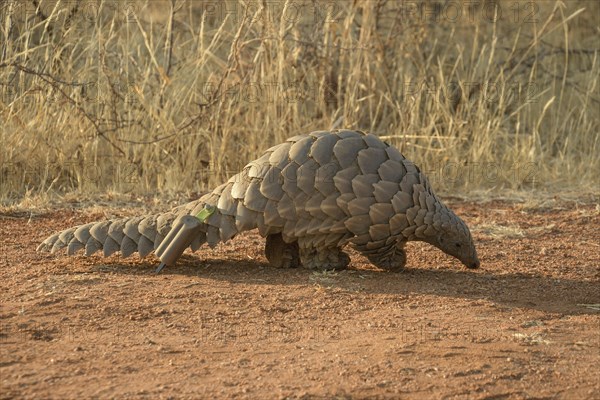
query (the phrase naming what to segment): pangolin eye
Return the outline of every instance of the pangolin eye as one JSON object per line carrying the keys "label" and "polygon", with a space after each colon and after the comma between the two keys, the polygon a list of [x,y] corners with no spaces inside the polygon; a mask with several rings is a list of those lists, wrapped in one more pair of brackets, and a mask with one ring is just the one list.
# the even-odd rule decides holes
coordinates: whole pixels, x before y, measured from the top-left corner
{"label": "pangolin eye", "polygon": [[461,248],[461,244],[459,243],[455,243],[455,247],[457,248]]}

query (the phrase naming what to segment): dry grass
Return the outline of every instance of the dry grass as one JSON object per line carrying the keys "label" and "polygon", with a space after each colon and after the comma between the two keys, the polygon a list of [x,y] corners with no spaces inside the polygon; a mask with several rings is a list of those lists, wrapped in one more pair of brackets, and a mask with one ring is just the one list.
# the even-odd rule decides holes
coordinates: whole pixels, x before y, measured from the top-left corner
{"label": "dry grass", "polygon": [[[495,10],[487,1],[472,9],[467,3],[377,1],[351,2],[341,1],[318,3],[303,1],[236,2],[177,1],[113,2],[0,1],[0,58],[0,197],[5,205],[29,197],[51,198],[74,192],[85,196],[103,193],[193,193],[213,187],[272,145],[294,135],[315,130],[342,127],[361,129],[380,135],[418,163],[441,192],[532,190],[598,192],[600,163],[599,3],[595,1],[502,2]],[[457,16],[456,4],[463,7]]]}

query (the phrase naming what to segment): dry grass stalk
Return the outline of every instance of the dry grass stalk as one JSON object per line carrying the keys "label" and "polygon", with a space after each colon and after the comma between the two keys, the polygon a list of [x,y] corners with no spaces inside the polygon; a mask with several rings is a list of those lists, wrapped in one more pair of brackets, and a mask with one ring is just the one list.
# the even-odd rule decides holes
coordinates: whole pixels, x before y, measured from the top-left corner
{"label": "dry grass stalk", "polygon": [[0,3],[0,120],[0,195],[7,204],[28,196],[49,196],[76,191],[86,194],[113,192],[142,194],[202,191],[219,183],[265,149],[295,134],[332,127],[356,128],[380,134],[421,165],[440,192],[548,189],[598,192],[600,163],[600,100],[597,32],[600,7],[595,1],[501,3],[495,11],[484,2],[472,9],[457,11],[430,1],[404,3],[383,1],[314,3],[309,1],[253,2],[106,2],[9,1]]}

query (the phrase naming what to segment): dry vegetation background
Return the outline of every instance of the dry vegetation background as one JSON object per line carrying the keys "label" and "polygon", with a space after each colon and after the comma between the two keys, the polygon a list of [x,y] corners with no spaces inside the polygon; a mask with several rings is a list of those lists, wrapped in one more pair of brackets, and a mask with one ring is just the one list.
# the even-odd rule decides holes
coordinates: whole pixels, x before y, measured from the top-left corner
{"label": "dry vegetation background", "polygon": [[5,205],[33,197],[48,199],[74,192],[84,196],[102,193],[164,194],[201,192],[220,182],[270,146],[296,134],[335,127],[360,129],[376,133],[395,145],[427,171],[435,187],[444,193],[514,190],[599,192],[600,110],[599,65],[600,3],[596,1],[513,1],[493,2],[307,1],[9,1],[0,1],[0,183],[0,197]]}

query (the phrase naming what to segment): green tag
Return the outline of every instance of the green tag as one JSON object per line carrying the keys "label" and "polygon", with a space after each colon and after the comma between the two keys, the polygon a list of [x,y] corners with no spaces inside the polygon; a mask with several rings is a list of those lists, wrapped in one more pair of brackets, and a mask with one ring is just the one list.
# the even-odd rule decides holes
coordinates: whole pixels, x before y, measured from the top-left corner
{"label": "green tag", "polygon": [[205,222],[216,210],[216,206],[206,205],[205,206],[196,216],[196,218],[201,221],[199,222],[205,223]]}

